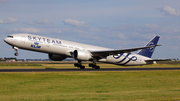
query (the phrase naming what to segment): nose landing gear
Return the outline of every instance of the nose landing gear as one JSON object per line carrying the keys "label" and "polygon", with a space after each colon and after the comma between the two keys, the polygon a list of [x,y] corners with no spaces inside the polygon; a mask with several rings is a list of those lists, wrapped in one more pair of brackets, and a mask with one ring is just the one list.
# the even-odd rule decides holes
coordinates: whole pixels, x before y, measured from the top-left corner
{"label": "nose landing gear", "polygon": [[17,52],[13,54],[15,55],[16,56],[20,55],[18,53],[18,47],[13,46],[13,49]]}

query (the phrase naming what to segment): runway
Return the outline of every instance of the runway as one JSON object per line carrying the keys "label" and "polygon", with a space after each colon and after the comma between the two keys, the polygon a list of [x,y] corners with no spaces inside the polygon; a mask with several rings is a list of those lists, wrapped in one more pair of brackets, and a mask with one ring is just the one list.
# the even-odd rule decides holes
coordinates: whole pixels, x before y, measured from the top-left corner
{"label": "runway", "polygon": [[96,69],[88,68],[84,69],[74,68],[53,68],[37,69],[0,69],[0,72],[82,72],[80,71],[84,72],[97,71],[143,71],[158,70],[180,70],[180,67],[175,67],[169,68],[171,67],[167,68],[131,68],[127,67],[129,68],[106,68]]}

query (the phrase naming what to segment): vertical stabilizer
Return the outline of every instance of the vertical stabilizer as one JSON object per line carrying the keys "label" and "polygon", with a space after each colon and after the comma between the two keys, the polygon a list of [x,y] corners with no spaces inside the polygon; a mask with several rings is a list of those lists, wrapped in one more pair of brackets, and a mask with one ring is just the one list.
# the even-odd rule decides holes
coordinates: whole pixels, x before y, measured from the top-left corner
{"label": "vertical stabilizer", "polygon": [[[152,55],[155,49],[155,47],[150,47],[152,48],[143,49],[138,52],[138,54],[151,58]],[[161,36],[155,36],[155,37],[151,39],[149,43],[146,44],[146,46],[148,46],[157,45],[158,41],[160,37]]]}

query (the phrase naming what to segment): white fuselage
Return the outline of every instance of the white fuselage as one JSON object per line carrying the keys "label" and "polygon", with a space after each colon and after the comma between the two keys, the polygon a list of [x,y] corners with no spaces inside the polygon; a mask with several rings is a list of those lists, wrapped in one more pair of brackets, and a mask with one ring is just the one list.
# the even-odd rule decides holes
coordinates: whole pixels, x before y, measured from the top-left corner
{"label": "white fuselage", "polygon": [[[75,50],[93,51],[112,50],[114,49],[105,48],[91,45],[90,45],[73,42],[57,39],[46,37],[36,35],[28,34],[12,34],[13,38],[9,37],[5,37],[4,41],[12,46],[19,47],[17,48],[28,50],[40,52],[51,54],[63,55],[69,57],[73,58],[72,53]],[[104,62],[116,64],[123,65],[141,65],[148,64],[144,61],[146,60],[150,60],[152,59],[138,54],[128,53],[122,53],[124,54],[110,55],[108,56],[99,60],[100,62]]]}

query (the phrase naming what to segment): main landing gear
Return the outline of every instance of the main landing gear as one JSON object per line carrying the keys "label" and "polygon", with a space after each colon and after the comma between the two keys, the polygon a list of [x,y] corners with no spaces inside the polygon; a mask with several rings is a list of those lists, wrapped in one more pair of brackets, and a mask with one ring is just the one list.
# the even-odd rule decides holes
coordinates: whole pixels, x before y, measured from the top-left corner
{"label": "main landing gear", "polygon": [[100,66],[98,66],[94,63],[90,63],[89,66],[90,67],[94,68],[95,69],[100,69]]}
{"label": "main landing gear", "polygon": [[[81,61],[77,61],[79,62],[74,64],[75,67],[79,67],[81,69],[85,69],[85,65],[84,67],[81,63]],[[98,66],[94,63],[90,63],[89,66],[90,67],[94,68],[95,69],[100,69],[100,66]]]}
{"label": "main landing gear", "polygon": [[79,67],[81,69],[85,69],[85,65],[84,67],[81,63],[81,61],[77,61],[79,62],[74,64],[75,67]]}
{"label": "main landing gear", "polygon": [[20,55],[18,53],[18,48],[14,46],[13,45],[13,49],[17,52],[13,54],[15,55],[16,56]]}

